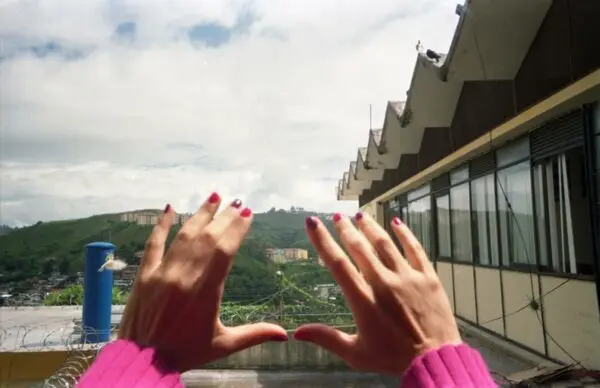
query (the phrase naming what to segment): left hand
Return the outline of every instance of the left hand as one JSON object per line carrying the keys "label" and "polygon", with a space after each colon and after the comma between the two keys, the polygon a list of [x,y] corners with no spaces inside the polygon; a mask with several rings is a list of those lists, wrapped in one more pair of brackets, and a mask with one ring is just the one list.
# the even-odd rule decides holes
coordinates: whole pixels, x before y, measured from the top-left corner
{"label": "left hand", "polygon": [[236,327],[226,327],[219,318],[219,310],[226,279],[232,265],[232,261],[249,229],[252,219],[252,212],[247,208],[241,209],[241,202],[236,200],[215,217],[221,201],[217,194],[213,193],[192,218],[184,224],[165,255],[165,243],[174,219],[174,212],[168,204],[147,242],[140,269],[124,313],[119,332],[119,338],[133,341],[139,345],[153,347],[169,368],[182,372],[193,369],[246,348],[268,341],[284,341],[288,338],[285,330],[278,325],[265,323],[250,324]]}

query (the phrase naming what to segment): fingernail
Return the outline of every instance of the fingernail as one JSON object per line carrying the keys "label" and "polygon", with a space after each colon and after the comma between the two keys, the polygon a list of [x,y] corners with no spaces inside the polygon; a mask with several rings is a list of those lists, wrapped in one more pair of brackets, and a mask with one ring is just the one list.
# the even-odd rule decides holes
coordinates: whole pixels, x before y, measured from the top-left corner
{"label": "fingernail", "polygon": [[171,205],[169,204],[168,204],[165,206],[164,213],[168,213],[171,209]]}
{"label": "fingernail", "polygon": [[302,341],[306,341],[310,340],[310,335],[306,332],[301,331],[299,332],[295,332],[293,337],[295,340]]}
{"label": "fingernail", "polygon": [[342,217],[340,213],[335,213],[333,216],[333,221],[336,222],[340,221]]}
{"label": "fingernail", "polygon": [[270,341],[272,341],[283,342],[288,341],[288,336],[286,335],[278,335],[271,337]]}
{"label": "fingernail", "polygon": [[392,221],[393,221],[394,224],[399,226],[403,223],[402,222],[399,217],[394,217]]}
{"label": "fingernail", "polygon": [[245,218],[249,217],[252,213],[251,209],[247,208],[245,208],[241,211],[240,215]]}
{"label": "fingernail", "polygon": [[208,201],[209,203],[213,203],[213,204],[218,202],[220,198],[218,194],[215,192],[214,192],[209,196]]}
{"label": "fingernail", "polygon": [[315,217],[310,216],[312,217],[307,217],[305,221],[306,225],[309,229],[314,230],[317,226],[317,222],[315,218]]}
{"label": "fingernail", "polygon": [[242,204],[241,200],[237,199],[235,199],[231,204],[232,207],[236,208],[240,208]]}
{"label": "fingernail", "polygon": [[363,217],[363,213],[362,212],[358,212],[357,214],[356,212],[355,219],[356,221],[360,221]]}

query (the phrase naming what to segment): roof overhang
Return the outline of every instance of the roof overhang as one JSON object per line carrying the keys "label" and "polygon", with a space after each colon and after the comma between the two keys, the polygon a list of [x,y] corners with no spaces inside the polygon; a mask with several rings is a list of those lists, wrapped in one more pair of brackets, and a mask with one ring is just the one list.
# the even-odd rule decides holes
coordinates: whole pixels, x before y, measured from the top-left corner
{"label": "roof overhang", "polygon": [[[406,103],[388,102],[383,127],[380,134],[370,130],[366,153],[363,160],[359,160],[362,154],[358,152],[355,170],[351,175],[349,169],[343,179],[342,192],[337,194],[340,201],[347,194],[353,196],[360,195],[364,189],[369,188],[374,180],[382,180],[384,170],[397,168],[403,154],[418,154],[426,127],[450,127],[464,82],[476,80],[513,80],[553,0],[504,0],[500,1],[480,0],[466,0],[448,55],[444,56],[437,62],[429,58],[423,53],[418,54]],[[359,184],[347,180],[364,181]]]}

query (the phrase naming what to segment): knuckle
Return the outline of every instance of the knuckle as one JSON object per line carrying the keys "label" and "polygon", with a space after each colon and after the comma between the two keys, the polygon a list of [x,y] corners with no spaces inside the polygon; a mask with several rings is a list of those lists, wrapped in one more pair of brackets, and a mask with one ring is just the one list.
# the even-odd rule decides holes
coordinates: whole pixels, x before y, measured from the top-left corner
{"label": "knuckle", "polygon": [[213,231],[209,229],[205,229],[201,234],[202,238],[202,240],[211,246],[216,246],[218,242],[219,238],[219,236]]}
{"label": "knuckle", "polygon": [[357,237],[348,237],[346,242],[349,249],[352,250],[357,251],[362,249],[362,241]]}
{"label": "knuckle", "polygon": [[178,234],[178,240],[179,240],[183,242],[188,242],[192,240],[193,240],[194,237],[192,233],[186,230],[181,230]]}

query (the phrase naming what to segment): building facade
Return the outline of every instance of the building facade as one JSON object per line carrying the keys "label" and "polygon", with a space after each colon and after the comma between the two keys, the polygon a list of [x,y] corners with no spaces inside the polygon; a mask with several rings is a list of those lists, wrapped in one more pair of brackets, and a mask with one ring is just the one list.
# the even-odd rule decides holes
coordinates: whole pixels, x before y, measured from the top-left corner
{"label": "building facade", "polygon": [[369,132],[368,146],[358,149],[357,157],[338,184],[338,199],[358,200],[360,207],[388,228],[391,217],[398,216],[406,222],[422,242],[438,272],[458,318],[553,360],[600,369],[600,175],[600,24],[600,0],[517,0],[495,1],[472,0],[457,8],[459,23],[449,51],[438,63],[419,53],[406,102],[388,104],[383,129]]}
{"label": "building facade", "polygon": [[308,260],[308,250],[304,249],[296,248],[282,248],[284,249],[276,248],[268,248],[265,253],[268,259],[278,264],[295,261],[303,261]]}

